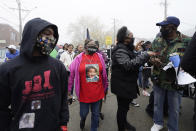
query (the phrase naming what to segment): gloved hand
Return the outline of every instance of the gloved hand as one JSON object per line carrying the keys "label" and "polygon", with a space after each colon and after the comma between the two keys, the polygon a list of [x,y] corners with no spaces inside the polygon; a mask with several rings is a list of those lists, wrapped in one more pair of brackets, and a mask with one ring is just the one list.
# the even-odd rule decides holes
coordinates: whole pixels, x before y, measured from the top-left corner
{"label": "gloved hand", "polygon": [[61,126],[61,131],[68,131],[68,130],[67,126]]}
{"label": "gloved hand", "polygon": [[73,101],[73,98],[69,98],[68,100],[68,104],[71,105]]}
{"label": "gloved hand", "polygon": [[72,104],[72,100],[73,98],[70,91],[69,93],[68,91],[68,104],[71,105]]}
{"label": "gloved hand", "polygon": [[172,63],[174,66],[174,68],[178,67],[180,63],[180,57],[177,53],[176,55],[170,56],[169,59]]}

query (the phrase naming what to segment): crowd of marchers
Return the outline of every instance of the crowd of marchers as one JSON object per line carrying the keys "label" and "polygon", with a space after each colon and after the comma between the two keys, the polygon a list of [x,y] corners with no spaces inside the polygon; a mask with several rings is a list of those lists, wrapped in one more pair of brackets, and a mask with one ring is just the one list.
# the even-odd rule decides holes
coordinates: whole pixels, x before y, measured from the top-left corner
{"label": "crowd of marchers", "polygon": [[[185,93],[187,89],[194,88],[196,73],[196,33],[193,37],[189,37],[181,33],[178,29],[180,22],[179,18],[173,16],[169,16],[163,21],[155,24],[160,28],[160,31],[152,42],[148,41],[141,41],[135,44],[134,33],[125,26],[121,27],[117,33],[115,45],[108,50],[108,54],[101,50],[99,40],[90,39],[89,37],[83,42],[74,47],[74,45],[65,43],[62,47],[57,46],[59,35],[57,26],[45,20],[39,18],[35,18],[27,22],[24,28],[19,50],[13,45],[8,45],[5,61],[0,67],[0,131],[68,131],[69,113],[69,106],[72,102],[79,101],[80,129],[84,131],[87,116],[90,108],[91,112],[91,131],[98,131],[100,118],[104,120],[104,115],[102,112],[102,104],[106,97],[109,90],[116,96],[117,104],[116,120],[117,120],[118,131],[136,131],[136,127],[127,121],[127,114],[129,110],[129,105],[140,106],[134,101],[138,96],[140,87],[143,95],[149,97],[150,101],[145,111],[153,118],[154,123],[148,131],[160,131],[164,126],[164,115],[168,115],[168,119],[167,123],[168,131],[179,131],[179,127],[178,123],[181,103],[181,98]],[[179,74],[183,72],[187,73],[194,81],[184,84],[179,84]],[[149,87],[153,87],[151,94],[147,91]],[[196,119],[194,119],[194,131],[196,131]],[[112,86],[109,88],[109,80]]]}

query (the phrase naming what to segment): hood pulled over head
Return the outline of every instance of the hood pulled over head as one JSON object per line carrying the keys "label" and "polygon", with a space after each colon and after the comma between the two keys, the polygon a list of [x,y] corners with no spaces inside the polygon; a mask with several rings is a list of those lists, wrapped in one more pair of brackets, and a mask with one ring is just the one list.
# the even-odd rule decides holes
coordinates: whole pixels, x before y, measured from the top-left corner
{"label": "hood pulled over head", "polygon": [[40,33],[41,32],[45,29],[49,27],[53,29],[54,33],[54,38],[56,39],[55,44],[55,46],[57,42],[59,37],[58,33],[58,29],[57,26],[45,20],[39,18],[35,18],[33,19],[26,23],[26,24],[23,31],[21,44],[20,53],[21,54],[26,56],[30,58],[32,58],[34,46],[36,45],[38,36]]}

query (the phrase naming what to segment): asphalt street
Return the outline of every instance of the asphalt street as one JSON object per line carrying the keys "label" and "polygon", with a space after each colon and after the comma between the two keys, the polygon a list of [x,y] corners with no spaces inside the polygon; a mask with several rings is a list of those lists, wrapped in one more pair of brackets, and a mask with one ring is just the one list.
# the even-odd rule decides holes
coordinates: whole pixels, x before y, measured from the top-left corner
{"label": "asphalt street", "polygon": [[[142,95],[135,100],[140,104],[140,107],[134,107],[130,105],[130,110],[129,110],[127,118],[130,123],[135,126],[137,131],[150,131],[151,126],[153,125],[153,121],[151,117],[149,117],[147,113],[145,111],[146,106],[148,103],[149,99],[150,98]],[[104,114],[104,120],[100,120],[100,125],[98,131],[117,131],[116,115],[117,107],[117,103],[115,95],[111,93],[110,92],[107,96],[107,100],[106,101],[103,105],[102,111]],[[182,98],[182,105],[180,118],[179,123],[179,131],[192,131],[193,129],[193,114],[194,102],[192,99],[185,97],[186,98]],[[80,124],[79,108],[79,104],[77,100],[76,102],[75,102],[69,107],[70,113],[70,121],[68,125],[68,127],[69,131],[80,131],[79,122]],[[85,131],[90,131],[90,123],[91,113],[89,113],[86,122],[85,127]],[[164,129],[160,131],[168,131],[167,126],[167,118],[165,118]]]}

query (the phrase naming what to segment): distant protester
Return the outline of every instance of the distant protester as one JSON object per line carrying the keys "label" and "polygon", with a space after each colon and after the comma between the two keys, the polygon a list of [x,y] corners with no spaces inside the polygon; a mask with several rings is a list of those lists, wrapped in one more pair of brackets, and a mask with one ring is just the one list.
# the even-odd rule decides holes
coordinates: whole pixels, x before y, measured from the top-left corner
{"label": "distant protester", "polygon": [[[150,84],[149,79],[150,77],[151,79],[151,65],[152,67],[151,63],[147,62],[142,66],[142,90],[143,88],[142,94],[145,96],[150,96],[150,95],[147,91],[148,87],[149,89],[149,82]],[[149,50],[151,47],[151,42],[149,41],[147,41],[142,45],[143,51],[149,51]]]}
{"label": "distant protester", "polygon": [[58,51],[58,55],[55,57],[58,59],[60,59],[60,57],[64,51],[63,49],[59,49]]}
{"label": "distant protester", "polygon": [[74,58],[82,52],[84,51],[84,48],[82,44],[77,45],[77,49],[76,47]]}
{"label": "distant protester", "polygon": [[100,49],[99,45],[100,47],[99,42],[100,41],[95,41],[95,43],[98,49],[97,52],[101,54],[104,60],[106,65],[107,65],[107,64],[109,61],[105,53],[101,50]]}
{"label": "distant protester", "polygon": [[5,61],[11,60],[12,59],[19,55],[19,51],[17,49],[15,45],[10,45],[6,48],[8,48],[8,53],[7,51]]}
{"label": "distant protester", "polygon": [[66,43],[63,45],[63,50],[66,51],[68,50],[68,45],[70,44]]}
{"label": "distant protester", "polygon": [[60,61],[62,61],[68,71],[69,71],[69,67],[72,62],[74,58],[75,52],[74,54],[73,48],[75,47],[71,44],[70,43],[67,47],[67,51],[65,51],[61,54],[60,59]]}

